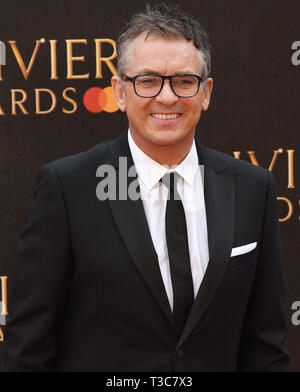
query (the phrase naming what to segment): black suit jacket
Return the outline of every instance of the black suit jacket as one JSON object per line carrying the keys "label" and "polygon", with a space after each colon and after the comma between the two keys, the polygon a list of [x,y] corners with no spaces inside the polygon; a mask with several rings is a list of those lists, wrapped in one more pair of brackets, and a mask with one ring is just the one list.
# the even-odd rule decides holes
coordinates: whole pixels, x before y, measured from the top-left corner
{"label": "black suit jacket", "polygon": [[[171,312],[141,201],[121,200],[100,201],[96,196],[96,187],[100,180],[96,175],[96,169],[103,164],[113,165],[118,171],[119,156],[129,157],[129,166],[133,164],[127,140],[127,133],[123,133],[119,138],[96,146],[88,151],[47,164],[40,169],[37,179],[34,197],[24,231],[20,239],[19,254],[12,293],[9,302],[10,315],[4,333],[5,368],[9,371],[43,370],[82,371],[269,371],[287,370],[289,359],[285,346],[286,324],[279,231],[273,175],[266,170],[203,146],[196,140],[200,164],[204,164],[204,184],[210,261],[182,335],[177,336]],[[257,241],[256,249],[239,256],[231,257],[232,248]]]}

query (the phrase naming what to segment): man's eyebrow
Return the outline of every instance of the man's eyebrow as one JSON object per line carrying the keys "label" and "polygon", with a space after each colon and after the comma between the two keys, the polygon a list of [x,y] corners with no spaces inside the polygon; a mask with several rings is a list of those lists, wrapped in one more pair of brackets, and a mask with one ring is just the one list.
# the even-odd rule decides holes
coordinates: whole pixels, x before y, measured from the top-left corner
{"label": "man's eyebrow", "polygon": [[[136,75],[154,75],[161,76],[162,74],[158,72],[152,70],[148,68],[146,68],[137,72]],[[180,76],[188,74],[194,74],[194,72],[186,71],[182,71],[184,72],[178,72],[171,75],[174,76]]]}

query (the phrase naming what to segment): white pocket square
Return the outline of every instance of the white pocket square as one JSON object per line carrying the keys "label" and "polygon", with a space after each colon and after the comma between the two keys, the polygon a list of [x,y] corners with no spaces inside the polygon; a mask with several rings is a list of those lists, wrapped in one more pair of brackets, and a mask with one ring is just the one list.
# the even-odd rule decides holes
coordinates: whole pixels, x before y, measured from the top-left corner
{"label": "white pocket square", "polygon": [[231,257],[241,255],[247,253],[256,248],[257,244],[257,242],[253,242],[245,245],[233,248],[232,247]]}

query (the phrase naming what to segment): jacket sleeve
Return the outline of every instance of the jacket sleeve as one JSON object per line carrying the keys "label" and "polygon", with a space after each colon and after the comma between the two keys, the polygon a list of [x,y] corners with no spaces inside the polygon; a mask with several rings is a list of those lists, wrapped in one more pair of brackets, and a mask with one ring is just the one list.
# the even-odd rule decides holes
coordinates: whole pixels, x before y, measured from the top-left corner
{"label": "jacket sleeve", "polygon": [[238,371],[287,371],[289,367],[289,356],[285,344],[287,326],[286,323],[286,313],[285,298],[281,260],[281,253],[280,236],[277,209],[277,199],[274,178],[271,172],[268,172],[268,188],[266,198],[265,209],[258,265],[255,277],[249,298],[242,333],[240,339],[238,358]]}
{"label": "jacket sleeve", "polygon": [[58,349],[57,337],[60,323],[64,312],[71,273],[71,257],[68,224],[63,194],[59,180],[53,167],[49,164],[42,167],[37,176],[34,197],[29,212],[26,224],[19,242],[19,252],[11,291],[9,287],[9,295],[7,324],[4,329],[4,365],[5,371],[48,371],[53,370]]}

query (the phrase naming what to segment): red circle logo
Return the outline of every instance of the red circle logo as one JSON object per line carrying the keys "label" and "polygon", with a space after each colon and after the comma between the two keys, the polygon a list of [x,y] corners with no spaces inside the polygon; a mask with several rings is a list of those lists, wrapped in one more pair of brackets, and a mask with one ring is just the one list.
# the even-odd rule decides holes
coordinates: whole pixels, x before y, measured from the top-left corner
{"label": "red circle logo", "polygon": [[99,113],[102,111],[108,112],[110,113],[115,112],[119,109],[115,101],[112,88],[111,86],[104,88],[96,87],[92,87],[85,92],[83,98],[83,104],[87,110],[93,113]]}

